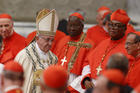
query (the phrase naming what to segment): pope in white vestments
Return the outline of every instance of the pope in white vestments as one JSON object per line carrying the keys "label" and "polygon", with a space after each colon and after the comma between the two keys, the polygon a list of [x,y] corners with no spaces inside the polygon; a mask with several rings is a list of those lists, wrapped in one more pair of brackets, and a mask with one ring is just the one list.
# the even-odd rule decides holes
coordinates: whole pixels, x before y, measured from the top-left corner
{"label": "pope in white vestments", "polygon": [[58,22],[58,18],[55,10],[54,9],[50,11],[51,10],[46,9],[42,9],[38,14],[37,19],[36,17],[37,31],[38,33],[36,37],[35,36],[35,41],[34,41],[25,48],[18,53],[15,59],[18,62],[23,66],[25,74],[25,80],[23,89],[24,93],[41,93],[40,84],[40,76],[42,71],[47,67],[52,64],[56,64],[58,59],[57,59],[56,55],[52,53],[49,49],[51,48],[52,43],[54,39],[56,28],[57,30]]}

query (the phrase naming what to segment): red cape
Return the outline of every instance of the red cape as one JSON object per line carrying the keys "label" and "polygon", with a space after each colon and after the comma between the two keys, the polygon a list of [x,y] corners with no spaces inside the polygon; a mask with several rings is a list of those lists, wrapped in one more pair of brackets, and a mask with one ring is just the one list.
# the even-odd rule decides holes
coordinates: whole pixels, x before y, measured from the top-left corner
{"label": "red cape", "polygon": [[[122,39],[114,41],[112,40],[110,40],[110,38],[103,41],[92,51],[90,53],[87,58],[85,62],[86,65],[86,62],[88,66],[88,64],[90,65],[91,73],[91,77],[94,79],[98,78],[97,77],[97,72],[96,68],[98,67],[101,62],[103,55],[106,54],[106,57],[105,57],[103,62],[102,63],[101,68],[103,69],[100,73],[105,70],[106,65],[109,58],[112,54],[117,53],[119,52],[125,54],[123,55],[127,55],[127,53],[124,46],[126,37],[124,36]],[[110,52],[105,53],[106,49],[110,50],[108,51]]]}
{"label": "red cape", "polygon": [[[67,42],[71,41],[71,40],[70,36],[65,36],[65,37],[61,39],[61,40],[56,47],[56,49],[54,53],[55,53],[58,58],[58,64],[62,64],[62,61],[61,61],[64,57],[65,56],[66,56],[67,60],[66,58],[67,62],[63,65],[66,69],[68,68],[68,64],[70,59],[73,54],[76,47],[74,46],[69,46],[69,49],[68,46]],[[84,41],[84,43],[88,43],[92,45],[93,47],[91,48],[81,48],[79,52],[75,62],[72,69],[71,68],[71,73],[73,73],[77,75],[80,75],[83,67],[83,62],[85,61],[83,61],[91,49],[95,48],[94,47],[94,43],[86,37]],[[78,42],[80,38],[79,36],[79,39],[75,40],[74,41],[74,42]],[[65,54],[67,49],[68,49],[68,51],[66,55]]]}
{"label": "red cape", "polygon": [[8,38],[7,38],[3,40],[4,46],[4,51],[3,49],[1,56],[0,54],[1,58],[0,56],[0,62],[4,64],[6,62],[12,59],[14,59],[14,58],[17,54],[18,52],[24,48],[25,48],[26,44],[25,42],[25,38],[24,37],[20,35],[15,32],[13,32],[13,35]]}
{"label": "red cape", "polygon": [[140,83],[140,78],[139,80],[140,76],[140,56],[139,58],[130,60],[129,63],[129,69],[128,73],[126,77],[126,83],[130,86],[134,88],[136,88]]}

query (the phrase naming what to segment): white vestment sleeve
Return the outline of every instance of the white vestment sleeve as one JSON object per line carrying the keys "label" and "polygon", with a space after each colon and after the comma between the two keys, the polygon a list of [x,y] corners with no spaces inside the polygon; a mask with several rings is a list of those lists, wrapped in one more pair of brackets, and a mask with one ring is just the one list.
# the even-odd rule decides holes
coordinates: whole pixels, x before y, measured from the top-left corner
{"label": "white vestment sleeve", "polygon": [[84,76],[91,73],[90,68],[89,64],[88,66],[87,64],[85,67],[84,65],[82,72],[82,76]]}
{"label": "white vestment sleeve", "polygon": [[3,71],[4,65],[0,63],[0,89],[0,93],[2,93],[2,90],[1,85],[2,87],[1,83],[2,85],[1,80],[2,77],[1,76]]}
{"label": "white vestment sleeve", "polygon": [[[82,89],[81,85],[81,81],[85,75],[89,74],[90,72],[90,66],[88,65],[84,67],[82,71],[82,75],[77,76],[70,84],[70,86],[81,93],[84,93],[85,91],[85,89]],[[72,76],[75,77],[74,74],[71,73],[70,76],[72,79]]]}
{"label": "white vestment sleeve", "polygon": [[28,58],[26,54],[26,52],[27,51],[23,50],[19,52],[15,58],[15,61],[19,62],[23,67],[24,71],[25,80],[24,81],[23,89],[24,93],[30,93],[31,87],[30,87],[32,83],[31,84],[33,75],[32,68],[32,64],[30,60]]}

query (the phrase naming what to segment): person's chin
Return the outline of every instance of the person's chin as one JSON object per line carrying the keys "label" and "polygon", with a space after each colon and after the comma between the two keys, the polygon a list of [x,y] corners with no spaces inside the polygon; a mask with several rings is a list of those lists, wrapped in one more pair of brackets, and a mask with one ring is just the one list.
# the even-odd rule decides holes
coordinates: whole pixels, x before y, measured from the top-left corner
{"label": "person's chin", "polygon": [[44,52],[46,53],[50,50],[45,50]]}
{"label": "person's chin", "polygon": [[116,38],[116,35],[112,34],[109,36],[114,39]]}
{"label": "person's chin", "polygon": [[78,35],[74,34],[70,34],[71,37],[76,37]]}
{"label": "person's chin", "polygon": [[127,52],[130,56],[131,55],[131,51],[127,50]]}
{"label": "person's chin", "polygon": [[3,39],[7,38],[7,36],[2,36]]}

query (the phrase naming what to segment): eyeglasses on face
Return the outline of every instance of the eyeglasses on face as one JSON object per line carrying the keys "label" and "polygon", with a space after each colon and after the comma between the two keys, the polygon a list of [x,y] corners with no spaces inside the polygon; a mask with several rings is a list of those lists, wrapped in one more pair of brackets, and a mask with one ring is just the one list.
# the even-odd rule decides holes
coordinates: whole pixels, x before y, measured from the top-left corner
{"label": "eyeglasses on face", "polygon": [[108,25],[110,27],[114,27],[121,28],[125,28],[126,26],[126,25],[121,23],[117,23],[109,22]]}

